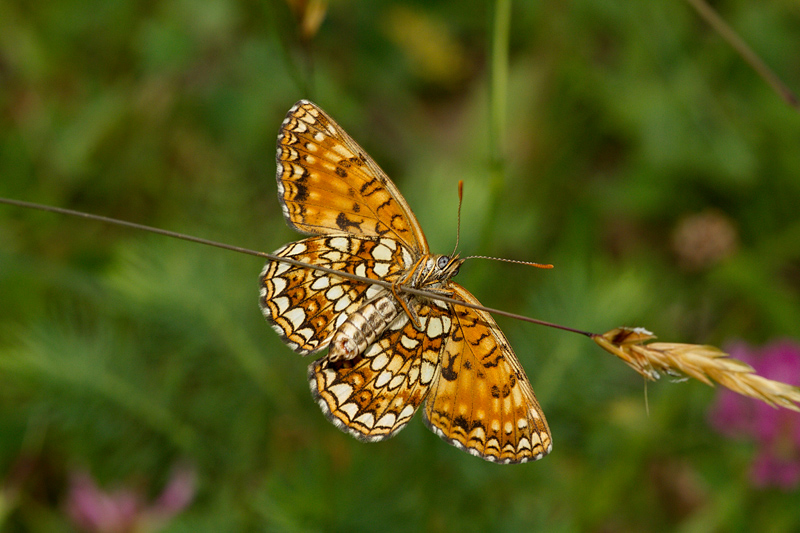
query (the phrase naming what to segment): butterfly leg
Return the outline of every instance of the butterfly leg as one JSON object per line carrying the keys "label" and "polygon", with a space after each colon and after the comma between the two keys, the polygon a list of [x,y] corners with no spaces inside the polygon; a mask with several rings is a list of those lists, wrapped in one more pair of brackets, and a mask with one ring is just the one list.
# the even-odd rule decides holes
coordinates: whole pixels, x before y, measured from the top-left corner
{"label": "butterfly leg", "polygon": [[404,280],[402,280],[392,284],[391,290],[396,300],[402,308],[405,313],[409,318],[414,326],[419,331],[423,330],[418,315],[410,304],[411,297],[401,293],[400,286]]}

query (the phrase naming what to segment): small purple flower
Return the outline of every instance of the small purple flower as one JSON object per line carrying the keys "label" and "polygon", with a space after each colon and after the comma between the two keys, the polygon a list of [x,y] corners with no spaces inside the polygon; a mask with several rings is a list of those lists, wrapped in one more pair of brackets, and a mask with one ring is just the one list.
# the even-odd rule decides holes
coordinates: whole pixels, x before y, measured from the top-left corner
{"label": "small purple flower", "polygon": [[[727,390],[721,390],[716,404],[712,410],[710,420],[713,427],[725,436],[750,438],[756,442],[758,451],[750,476],[758,487],[776,486],[790,491],[800,484],[800,413],[781,408],[774,408],[763,402],[755,401]],[[731,356],[751,365],[760,376],[797,386],[800,385],[800,345],[791,340],[775,341],[761,349],[753,348],[744,343],[738,343],[727,349]]]}
{"label": "small purple flower", "polygon": [[122,533],[159,530],[172,518],[189,505],[194,495],[195,485],[195,471],[187,467],[178,467],[173,472],[167,484],[158,498],[148,505],[140,491],[125,487],[110,491],[103,491],[87,473],[72,474],[67,500],[67,511],[74,524],[82,530],[94,533]]}

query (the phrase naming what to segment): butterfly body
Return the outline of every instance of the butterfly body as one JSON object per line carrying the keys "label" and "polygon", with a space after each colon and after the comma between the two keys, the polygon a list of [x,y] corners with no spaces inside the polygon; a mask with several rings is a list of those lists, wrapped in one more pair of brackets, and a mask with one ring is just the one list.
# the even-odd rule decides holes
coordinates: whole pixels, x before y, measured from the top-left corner
{"label": "butterfly body", "polygon": [[336,361],[342,359],[352,359],[361,354],[381,335],[402,310],[398,301],[390,294],[384,294],[366,303],[360,308],[349,316],[336,330],[331,340],[328,355],[329,361]]}
{"label": "butterfly body", "polygon": [[[281,247],[276,255],[331,269],[391,283],[390,288],[276,261],[267,262],[260,279],[260,303],[265,317],[290,348],[303,355],[329,349],[328,353],[310,364],[308,374],[311,391],[326,416],[339,428],[364,441],[384,440],[403,428],[423,402],[425,423],[439,436],[469,453],[494,462],[515,463],[538,459],[550,451],[552,444],[548,426],[528,380],[506,338],[488,313],[436,300],[438,294],[477,305],[477,300],[464,288],[451,280],[464,260],[455,257],[431,254],[417,219],[395,185],[354,140],[315,104],[301,100],[289,111],[278,138],[278,192],[287,224],[313,236]],[[403,291],[407,287],[427,290],[432,297],[413,296]]]}

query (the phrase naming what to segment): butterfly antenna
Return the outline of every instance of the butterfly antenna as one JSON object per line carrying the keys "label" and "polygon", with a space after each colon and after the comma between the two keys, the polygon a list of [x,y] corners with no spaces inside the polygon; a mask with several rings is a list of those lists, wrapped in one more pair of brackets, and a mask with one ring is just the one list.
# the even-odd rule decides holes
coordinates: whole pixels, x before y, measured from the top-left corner
{"label": "butterfly antenna", "polygon": [[487,259],[504,262],[525,265],[539,268],[548,269],[554,268],[552,264],[543,264],[532,262],[517,260],[496,257],[484,256],[469,256],[463,259],[474,259],[478,258],[483,259]]}
{"label": "butterfly antenna", "polygon": [[453,253],[452,252],[451,257],[455,256],[458,249],[459,242],[460,238],[460,227],[461,211],[463,196],[463,180],[459,180],[458,185],[458,198],[459,198],[457,214],[457,233],[456,242]]}
{"label": "butterfly antenna", "polygon": [[[518,260],[476,255],[477,256],[469,256],[464,258],[464,260],[477,258],[494,260],[504,262],[534,266],[534,267],[548,269],[553,268],[553,265],[549,264],[543,264]],[[457,233],[456,244],[452,256],[455,256],[458,246],[460,238],[460,229],[461,211],[463,196],[463,180],[459,180],[458,185],[458,193],[459,199],[457,221]]]}

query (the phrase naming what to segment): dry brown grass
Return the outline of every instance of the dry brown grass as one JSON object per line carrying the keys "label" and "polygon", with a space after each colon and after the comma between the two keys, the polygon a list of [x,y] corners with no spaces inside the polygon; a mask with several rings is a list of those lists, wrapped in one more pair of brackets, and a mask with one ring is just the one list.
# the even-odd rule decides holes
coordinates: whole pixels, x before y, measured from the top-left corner
{"label": "dry brown grass", "polygon": [[605,350],[620,358],[645,378],[655,381],[663,375],[694,378],[711,386],[716,382],[737,393],[759,399],[774,406],[778,406],[800,412],[800,388],[759,376],[749,364],[731,358],[728,354],[713,346],[675,343],[649,342],[656,338],[653,334],[642,328],[616,328],[606,333],[592,336],[593,340]]}

